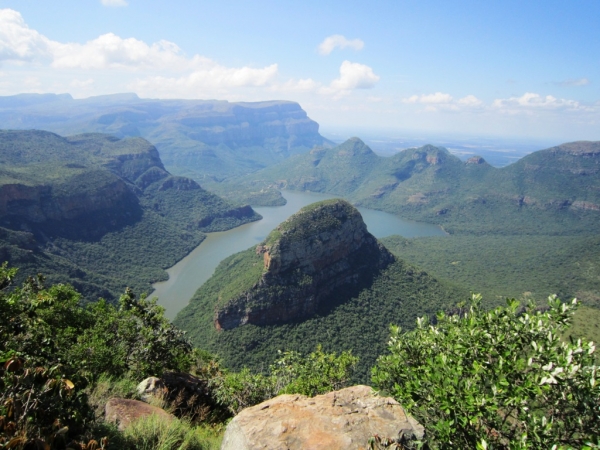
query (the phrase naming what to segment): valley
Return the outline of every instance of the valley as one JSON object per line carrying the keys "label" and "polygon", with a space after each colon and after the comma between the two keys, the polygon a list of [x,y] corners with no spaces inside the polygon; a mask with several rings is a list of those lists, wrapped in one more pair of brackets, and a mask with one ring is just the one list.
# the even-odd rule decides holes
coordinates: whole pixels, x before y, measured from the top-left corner
{"label": "valley", "polygon": [[[166,308],[165,315],[171,319],[187,304],[197,290],[213,273],[215,269],[222,260],[265,239],[272,229],[303,207],[320,200],[335,198],[331,195],[294,191],[285,191],[280,194],[286,201],[285,206],[273,207],[255,207],[255,211],[262,216],[260,220],[243,225],[227,231],[209,233],[201,244],[175,265],[167,270],[170,279],[153,284],[154,290],[149,296],[158,298],[158,303]],[[362,208],[357,208],[371,233],[378,238],[394,235],[400,235],[406,237],[446,235],[438,226],[404,220],[398,217],[384,212]]]}
{"label": "valley", "polygon": [[[86,119],[68,123],[83,134],[64,136],[41,130],[0,130],[0,257],[19,270],[15,281],[26,287],[13,295],[26,296],[26,308],[65,308],[63,312],[38,313],[61,316],[66,311],[85,318],[83,337],[71,338],[59,325],[56,329],[65,345],[86,345],[92,360],[75,360],[79,378],[89,367],[111,361],[106,371],[128,380],[121,361],[110,360],[107,340],[116,328],[133,349],[136,332],[161,356],[136,353],[129,367],[169,358],[155,373],[174,367],[192,371],[205,382],[205,406],[221,418],[240,412],[239,394],[248,406],[281,392],[295,392],[293,376],[285,387],[277,377],[289,357],[299,366],[323,358],[353,365],[339,374],[348,383],[372,383],[371,370],[386,352],[392,325],[411,333],[420,317],[443,321],[443,315],[460,311],[472,292],[480,292],[484,311],[506,304],[507,296],[542,306],[549,295],[558,294],[564,301],[576,296],[582,302],[569,329],[561,332],[561,339],[600,339],[600,220],[600,148],[598,142],[573,142],[535,152],[499,169],[475,155],[463,161],[444,148],[430,145],[406,149],[386,158],[376,154],[357,137],[336,145],[322,138],[299,106],[284,101],[241,105],[215,102],[159,103],[156,122],[123,113],[120,108],[150,111],[151,102],[124,95],[84,102],[48,96],[45,101]],[[185,124],[185,134],[199,139],[186,151],[181,146],[182,133],[169,146],[162,140],[160,122]],[[13,99],[26,111],[44,112],[42,96]],[[125,137],[125,133],[158,136],[159,149],[142,137]],[[11,299],[0,293],[1,308],[15,309]],[[304,123],[298,128],[273,125],[288,120]],[[46,293],[39,271],[55,286]],[[13,275],[5,266],[1,268],[5,286]],[[135,296],[149,291],[158,303]],[[118,110],[112,121],[100,114]],[[38,303],[30,292],[52,301]],[[173,343],[177,355],[172,357],[166,347]],[[95,131],[111,131],[114,123],[117,136]],[[71,283],[81,296],[63,283]]]}

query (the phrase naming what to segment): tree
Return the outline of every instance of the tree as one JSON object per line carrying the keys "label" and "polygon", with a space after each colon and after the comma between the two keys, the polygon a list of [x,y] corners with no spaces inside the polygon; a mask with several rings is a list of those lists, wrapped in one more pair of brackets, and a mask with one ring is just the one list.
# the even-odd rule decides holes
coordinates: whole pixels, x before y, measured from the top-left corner
{"label": "tree", "polygon": [[582,447],[600,435],[600,388],[597,378],[598,367],[594,363],[595,345],[591,342],[578,341],[564,342],[560,335],[569,324],[577,302],[563,303],[554,296],[549,298],[549,308],[521,307],[516,299],[507,300],[507,307],[484,311],[480,306],[481,296],[474,295],[469,305],[452,315],[438,314],[436,323],[431,323],[425,318],[417,319],[417,329],[403,334],[399,327],[392,326],[388,355],[381,356],[372,372],[373,383],[379,389],[389,392],[418,420],[425,426],[427,443],[430,448],[490,448],[513,449]]}

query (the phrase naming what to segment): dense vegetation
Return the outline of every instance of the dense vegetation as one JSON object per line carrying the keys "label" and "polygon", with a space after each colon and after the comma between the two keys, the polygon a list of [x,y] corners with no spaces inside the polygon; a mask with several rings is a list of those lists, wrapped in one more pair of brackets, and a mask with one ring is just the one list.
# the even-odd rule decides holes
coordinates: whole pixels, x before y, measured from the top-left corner
{"label": "dense vegetation", "polygon": [[590,142],[572,143],[533,153],[506,167],[494,168],[478,157],[463,162],[445,149],[431,146],[404,150],[390,157],[378,157],[359,138],[353,138],[336,147],[328,149],[314,149],[308,153],[294,156],[276,165],[221,186],[221,192],[228,188],[232,192],[265,190],[273,187],[329,193],[342,196],[357,205],[382,210],[408,218],[442,225],[450,234],[541,234],[550,235],[589,234],[598,231],[598,209],[600,202],[598,174],[600,170],[600,144]]}
{"label": "dense vegetation", "polygon": [[251,285],[262,272],[262,261],[253,248],[225,259],[217,268],[214,275],[199,289],[186,308],[181,311],[173,323],[186,331],[193,343],[219,355],[228,367],[239,369],[245,366],[258,371],[266,369],[273,361],[278,351],[287,349],[306,354],[322,343],[324,351],[333,352],[350,351],[360,359],[353,380],[366,382],[369,368],[384,349],[387,341],[389,324],[395,323],[410,328],[414,323],[415,318],[424,314],[431,315],[440,310],[451,307],[469,292],[447,283],[437,281],[426,273],[402,261],[395,262],[372,278],[365,278],[360,285],[338,289],[320,308],[317,315],[306,320],[285,324],[264,326],[246,325],[234,329],[218,332],[213,325],[215,306],[234,286],[227,281],[232,280],[236,289]]}
{"label": "dense vegetation", "polygon": [[541,302],[550,295],[556,294],[561,298],[578,298],[583,305],[578,308],[570,334],[600,342],[600,252],[600,238],[596,236],[539,236],[454,236],[405,239],[399,236],[385,238],[381,240],[392,253],[417,265],[439,279],[451,280],[461,286],[482,294],[484,306],[488,307],[502,305],[506,297]]}
{"label": "dense vegetation", "polygon": [[[61,284],[45,287],[43,277],[29,278],[20,288],[9,288],[16,272],[5,264],[0,267],[0,448],[74,448],[155,449],[201,449],[218,448],[223,421],[243,408],[282,393],[320,394],[347,385],[357,359],[348,352],[337,355],[323,352],[320,347],[305,357],[296,352],[287,351],[276,356],[276,362],[262,375],[244,370],[238,373],[227,371],[213,355],[193,348],[182,332],[173,326],[163,315],[163,308],[143,298],[139,299],[129,290],[122,295],[116,307],[102,300],[81,307],[79,294],[70,286]],[[103,413],[105,401],[114,396],[137,398],[137,383],[148,376],[161,376],[171,371],[192,372],[206,387],[206,397],[184,405],[176,394],[163,400],[163,406],[180,418],[170,423],[157,423],[152,419],[144,420],[120,434],[114,426],[104,422]]]}
{"label": "dense vegetation", "polygon": [[138,138],[118,139],[107,135],[89,134],[64,138],[52,133],[37,131],[0,131],[0,157],[2,165],[0,176],[0,193],[2,200],[0,210],[0,257],[21,268],[20,279],[43,271],[51,282],[71,282],[89,301],[102,297],[113,300],[129,285],[139,292],[150,291],[150,283],[167,277],[164,270],[186,255],[204,239],[204,232],[225,230],[260,217],[250,207],[238,207],[204,190],[192,180],[173,176],[165,171],[156,149],[146,141]]}
{"label": "dense vegetation", "polygon": [[487,311],[480,308],[480,297],[473,295],[473,300],[454,315],[437,314],[436,323],[430,324],[427,317],[420,318],[414,331],[403,334],[397,326],[392,327],[388,354],[381,357],[373,371],[373,383],[379,388],[394,395],[426,428],[427,448],[527,449],[552,448],[596,448],[600,434],[600,385],[594,360],[595,344],[581,340],[565,342],[559,338],[570,322],[574,307],[551,296],[548,308],[542,310],[531,306],[523,310],[517,300],[508,300],[508,307]]}

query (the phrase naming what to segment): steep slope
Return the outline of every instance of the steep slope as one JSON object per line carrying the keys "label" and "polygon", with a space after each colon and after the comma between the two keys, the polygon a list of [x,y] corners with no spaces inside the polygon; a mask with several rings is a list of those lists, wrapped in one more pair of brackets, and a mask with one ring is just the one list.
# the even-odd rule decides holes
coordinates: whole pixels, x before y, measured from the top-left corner
{"label": "steep slope", "polygon": [[235,206],[204,190],[194,180],[173,176],[165,170],[155,147],[141,138],[120,139],[103,134],[86,134],[64,138],[51,132],[35,131],[0,131],[0,254],[13,265],[21,267],[24,275],[43,270],[54,281],[71,281],[91,299],[101,295],[111,297],[127,285],[148,291],[149,282],[166,276],[163,269],[173,264],[201,242],[204,237],[203,231],[223,230],[259,218],[251,208]]}
{"label": "steep slope", "polygon": [[9,97],[0,97],[0,118],[4,127],[17,128],[38,128],[65,134],[92,132],[108,133],[118,137],[139,136],[148,139],[156,145],[166,166],[172,173],[191,177],[202,183],[207,179],[220,179],[254,171],[283,160],[291,155],[304,152],[317,145],[331,145],[318,132],[319,125],[310,119],[297,103],[286,101],[273,101],[249,103],[230,103],[226,101],[206,100],[160,100],[140,99],[134,94],[121,94],[76,100],[67,95],[47,95],[28,94]]}
{"label": "steep slope", "polygon": [[374,154],[356,137],[337,147],[328,149],[316,149],[222,186],[220,192],[229,191],[228,198],[235,198],[238,192],[264,191],[268,192],[281,188],[325,192],[343,196],[356,204],[397,214],[409,218],[442,225],[451,233],[554,234],[588,233],[598,231],[600,204],[600,143],[578,142],[536,152],[509,166],[495,169],[478,156],[463,162],[445,149],[431,146],[404,150],[391,157],[380,157]]}
{"label": "steep slope", "polygon": [[359,212],[344,200],[331,200],[307,206],[281,224],[259,245],[225,259],[177,317],[175,323],[186,331],[196,345],[217,353],[232,367],[248,366],[259,369],[273,360],[279,350],[290,349],[309,352],[319,343],[328,351],[352,350],[361,357],[360,378],[366,381],[368,369],[385,346],[389,323],[398,323],[411,328],[417,315],[430,314],[453,304],[467,292],[436,281],[425,273],[395,258],[368,232]]}

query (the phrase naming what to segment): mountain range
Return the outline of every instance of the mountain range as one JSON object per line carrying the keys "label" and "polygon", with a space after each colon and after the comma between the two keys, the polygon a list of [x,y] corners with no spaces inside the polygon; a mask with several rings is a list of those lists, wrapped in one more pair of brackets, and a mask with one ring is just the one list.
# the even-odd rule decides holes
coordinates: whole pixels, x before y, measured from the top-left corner
{"label": "mountain range", "polygon": [[309,118],[298,103],[287,101],[243,102],[235,103],[216,100],[182,100],[142,99],[134,94],[120,94],[74,99],[68,94],[21,94],[16,96],[0,97],[0,119],[5,129],[42,129],[65,135],[95,132],[110,134],[117,137],[143,137],[153,143],[159,151],[163,162],[173,174],[187,176],[203,183],[207,180],[219,180],[252,172],[283,160],[289,156],[307,151],[317,145],[333,145],[318,133],[319,125]]}
{"label": "mountain range", "polygon": [[[215,191],[230,198],[248,198],[248,192],[265,192],[266,204],[272,204],[273,190],[280,189],[302,190],[340,195],[357,205],[385,211],[412,219],[442,225],[450,234],[568,234],[597,232],[600,224],[600,142],[574,142],[535,152],[506,167],[495,168],[478,156],[462,161],[442,147],[427,146],[403,150],[390,157],[378,156],[358,138],[353,138],[334,148],[314,148],[309,152],[291,157],[285,161],[220,186]],[[262,203],[259,196],[253,203],[257,206]]]}

